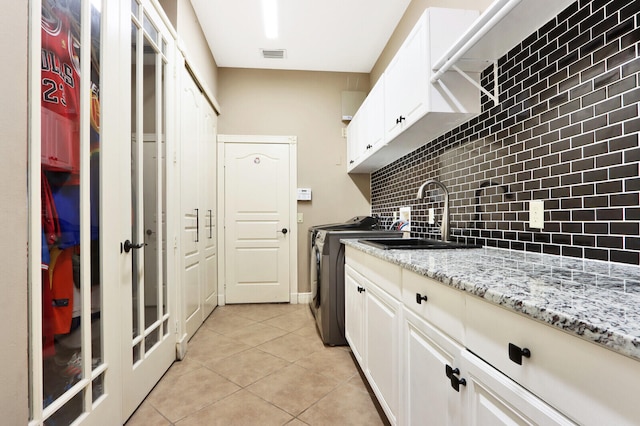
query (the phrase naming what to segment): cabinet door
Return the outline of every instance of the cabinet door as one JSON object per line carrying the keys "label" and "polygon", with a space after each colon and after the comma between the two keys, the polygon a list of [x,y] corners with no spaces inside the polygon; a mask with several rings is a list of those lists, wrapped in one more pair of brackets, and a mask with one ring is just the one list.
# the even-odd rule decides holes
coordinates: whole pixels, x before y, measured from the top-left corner
{"label": "cabinet door", "polygon": [[465,425],[574,425],[571,421],[557,411],[470,352],[462,351],[461,370],[466,381],[466,405],[465,412]]}
{"label": "cabinet door", "polygon": [[427,51],[426,19],[423,15],[403,44],[394,58],[385,71],[385,87],[384,94],[386,106],[385,115],[385,124],[386,140],[392,139],[424,115],[427,111],[429,78],[430,72],[427,63],[428,56]]}
{"label": "cabinet door", "polygon": [[364,307],[365,293],[360,289],[364,289],[363,278],[348,265],[344,266],[346,271],[345,278],[345,336],[357,361],[363,370],[365,369],[364,358]]}
{"label": "cabinet door", "polygon": [[361,115],[362,105],[361,107],[350,122],[347,128],[347,169],[348,171],[360,161],[363,151],[362,131],[364,127],[362,123],[362,113]]}
{"label": "cabinet door", "polygon": [[385,143],[385,120],[385,107],[384,90],[385,78],[383,74],[370,92],[366,100],[366,119],[365,121],[367,129],[367,145],[371,146],[370,150],[373,152],[380,148]]}
{"label": "cabinet door", "polygon": [[373,285],[366,286],[365,327],[366,361],[365,374],[380,403],[392,424],[396,424],[396,419],[398,411],[399,395],[399,364],[401,303]]}
{"label": "cabinet door", "polygon": [[445,374],[447,364],[453,368],[459,367],[459,357],[463,348],[434,327],[405,308],[403,321],[404,357],[402,363],[404,367],[403,378],[402,400],[404,401],[403,424],[412,425],[439,425],[461,424],[462,402],[462,396],[451,387],[450,380]]}

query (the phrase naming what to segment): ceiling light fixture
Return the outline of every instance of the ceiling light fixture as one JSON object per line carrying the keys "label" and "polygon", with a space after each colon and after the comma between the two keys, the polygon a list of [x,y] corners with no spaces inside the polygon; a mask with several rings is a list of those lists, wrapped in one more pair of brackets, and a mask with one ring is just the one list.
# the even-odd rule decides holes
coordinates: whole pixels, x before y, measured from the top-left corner
{"label": "ceiling light fixture", "polygon": [[263,16],[264,26],[265,30],[265,34],[268,39],[278,39],[278,9],[277,0],[262,0]]}

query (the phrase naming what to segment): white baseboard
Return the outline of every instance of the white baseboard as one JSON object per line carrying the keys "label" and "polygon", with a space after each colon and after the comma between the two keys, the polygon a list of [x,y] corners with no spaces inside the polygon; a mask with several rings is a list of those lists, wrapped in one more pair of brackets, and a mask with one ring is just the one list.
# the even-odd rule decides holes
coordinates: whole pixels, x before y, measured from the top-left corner
{"label": "white baseboard", "polygon": [[186,354],[187,350],[187,337],[186,332],[176,343],[176,359],[179,360],[183,360]]}
{"label": "white baseboard", "polygon": [[218,296],[218,306],[224,306],[226,304],[225,301],[225,295],[221,293],[219,293]]}
{"label": "white baseboard", "polygon": [[308,304],[311,302],[312,296],[311,292],[307,292],[309,293],[298,293],[297,296],[297,303],[300,304]]}

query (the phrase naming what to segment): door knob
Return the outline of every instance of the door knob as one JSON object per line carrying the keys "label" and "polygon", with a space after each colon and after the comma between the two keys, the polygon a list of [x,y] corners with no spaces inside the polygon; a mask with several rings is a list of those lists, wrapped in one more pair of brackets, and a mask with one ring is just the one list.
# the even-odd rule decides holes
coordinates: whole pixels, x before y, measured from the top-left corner
{"label": "door knob", "polygon": [[132,249],[139,249],[145,246],[145,244],[144,243],[136,244],[132,243],[130,240],[126,240],[123,245],[121,242],[121,254],[124,250],[125,253],[129,253]]}
{"label": "door knob", "polygon": [[285,235],[288,233],[288,229],[286,228],[282,228],[282,230],[276,232],[280,232]]}

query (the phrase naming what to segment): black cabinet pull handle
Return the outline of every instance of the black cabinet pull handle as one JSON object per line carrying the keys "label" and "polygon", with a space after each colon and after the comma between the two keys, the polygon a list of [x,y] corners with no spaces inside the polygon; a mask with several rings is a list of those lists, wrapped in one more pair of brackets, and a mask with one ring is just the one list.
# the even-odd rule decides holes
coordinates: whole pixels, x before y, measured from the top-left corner
{"label": "black cabinet pull handle", "polygon": [[450,380],[451,387],[459,393],[459,385],[466,386],[466,379],[455,377],[460,374],[460,370],[458,368],[454,368],[448,365],[445,365],[445,371],[446,375]]}
{"label": "black cabinet pull handle", "polygon": [[357,289],[358,292],[361,293],[365,291],[365,288],[358,286]]}
{"label": "black cabinet pull handle", "polygon": [[350,160],[350,162],[348,163],[353,164],[354,162],[354,160]]}
{"label": "black cabinet pull handle", "polygon": [[452,376],[455,375],[459,374],[460,372],[458,368],[454,368],[448,365],[445,365],[445,372],[447,377],[451,379]]}
{"label": "black cabinet pull handle", "polygon": [[209,239],[212,239],[212,227],[213,229],[212,220],[212,210],[208,210],[209,212]]}
{"label": "black cabinet pull handle", "polygon": [[195,242],[199,242],[199,209],[196,208],[195,210],[196,214],[196,237]]}
{"label": "black cabinet pull handle", "polygon": [[458,392],[459,392],[460,386],[460,385],[465,386],[466,386],[466,379],[462,378],[458,378],[454,376],[451,379],[451,384],[452,388]]}
{"label": "black cabinet pull handle", "polygon": [[509,354],[509,359],[518,365],[522,365],[522,357],[530,358],[532,352],[527,348],[521,348],[509,342],[508,350]]}
{"label": "black cabinet pull handle", "polygon": [[422,304],[422,301],[425,301],[425,303],[428,299],[427,295],[421,295],[420,293],[416,293],[416,303],[421,304]]}

